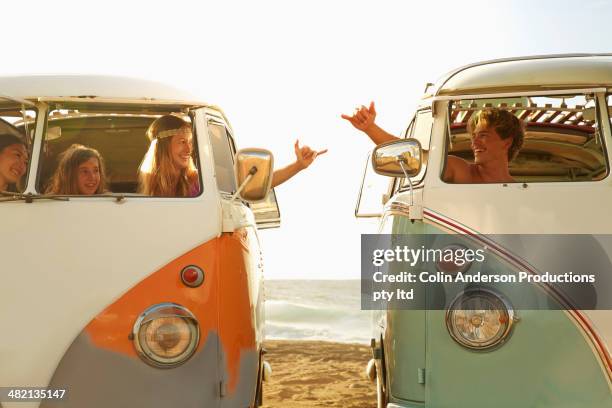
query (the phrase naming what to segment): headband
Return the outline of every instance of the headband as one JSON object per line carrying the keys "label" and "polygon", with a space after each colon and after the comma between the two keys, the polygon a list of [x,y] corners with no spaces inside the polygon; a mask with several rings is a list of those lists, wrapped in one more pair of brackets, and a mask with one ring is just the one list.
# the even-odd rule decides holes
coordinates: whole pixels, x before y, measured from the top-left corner
{"label": "headband", "polygon": [[180,128],[176,129],[171,129],[158,132],[153,138],[154,139],[161,139],[174,136],[182,133],[185,129],[183,128]]}

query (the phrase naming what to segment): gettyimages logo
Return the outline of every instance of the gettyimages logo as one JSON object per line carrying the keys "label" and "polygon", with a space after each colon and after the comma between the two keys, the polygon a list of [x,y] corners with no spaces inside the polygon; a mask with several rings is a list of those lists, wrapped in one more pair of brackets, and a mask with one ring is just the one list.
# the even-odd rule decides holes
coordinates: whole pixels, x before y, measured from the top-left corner
{"label": "gettyimages logo", "polygon": [[412,235],[362,235],[362,309],[446,309],[452,299],[462,292],[476,288],[489,289],[506,295],[517,309],[612,309],[612,277],[606,272],[612,269],[612,263],[607,254],[612,252],[612,236],[576,235],[514,235],[466,236],[442,234]]}

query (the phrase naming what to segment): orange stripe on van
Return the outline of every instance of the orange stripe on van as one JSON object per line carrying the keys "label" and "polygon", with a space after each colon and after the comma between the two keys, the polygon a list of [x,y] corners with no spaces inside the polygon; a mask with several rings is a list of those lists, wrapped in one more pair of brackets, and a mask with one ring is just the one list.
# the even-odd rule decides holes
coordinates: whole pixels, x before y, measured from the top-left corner
{"label": "orange stripe on van", "polygon": [[[138,358],[132,342],[128,337],[138,316],[145,310],[151,306],[163,302],[172,302],[180,304],[190,310],[196,317],[200,325],[201,333],[200,348],[205,341],[207,333],[211,330],[215,330],[217,323],[217,268],[219,239],[213,239],[181,256],[147,277],[129,290],[92,320],[85,329],[93,343],[98,347]],[[180,272],[183,267],[192,264],[197,265],[203,269],[205,274],[205,282],[198,288],[190,288],[181,283]]]}
{"label": "orange stripe on van", "polygon": [[223,295],[219,297],[220,336],[224,345],[224,350],[228,364],[229,378],[228,387],[231,393],[238,384],[240,356],[241,351],[246,349],[251,350],[256,350],[254,311],[250,303],[248,273],[252,262],[256,263],[259,254],[249,254],[248,240],[258,238],[248,234],[246,229],[240,229],[220,241],[220,268],[219,293]]}
{"label": "orange stripe on van", "polygon": [[[196,317],[200,326],[201,334],[198,352],[205,343],[209,332],[217,332],[225,355],[229,377],[229,391],[233,391],[238,383],[241,350],[256,350],[253,316],[253,312],[249,299],[249,290],[247,272],[249,268],[249,257],[246,230],[240,230],[233,233],[226,233],[197,247],[172,261],[134,286],[92,320],[85,329],[94,346],[139,359],[132,342],[128,337],[138,316],[146,309],[153,305],[164,302],[171,302],[179,304],[190,310]],[[190,288],[181,283],[180,272],[186,265],[196,265],[203,269],[205,274],[204,284],[197,288]]]}

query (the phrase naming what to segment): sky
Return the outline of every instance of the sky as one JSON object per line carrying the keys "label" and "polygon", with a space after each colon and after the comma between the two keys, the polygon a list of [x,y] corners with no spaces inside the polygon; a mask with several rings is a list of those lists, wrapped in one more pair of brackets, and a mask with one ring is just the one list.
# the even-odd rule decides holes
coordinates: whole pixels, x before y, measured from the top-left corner
{"label": "sky", "polygon": [[262,147],[273,151],[277,167],[294,161],[293,143],[297,139],[315,149],[329,149],[312,166],[276,189],[282,216],[282,228],[260,232],[265,256],[265,276],[269,279],[357,279],[359,275],[360,234],[376,232],[376,220],[355,219],[354,210],[367,154],[372,147],[370,140],[339,117],[341,113],[351,113],[356,105],[377,102],[377,123],[391,133],[400,134],[409,122],[426,83],[459,66],[483,60],[515,56],[583,52],[612,52],[612,1],[386,1],[339,0],[317,1],[214,1],[152,2],[125,1],[55,2],[9,2],[3,5],[4,56],[0,59],[0,74],[60,73],[120,75],[160,81],[190,91],[202,100],[221,106],[232,124],[239,148]]}

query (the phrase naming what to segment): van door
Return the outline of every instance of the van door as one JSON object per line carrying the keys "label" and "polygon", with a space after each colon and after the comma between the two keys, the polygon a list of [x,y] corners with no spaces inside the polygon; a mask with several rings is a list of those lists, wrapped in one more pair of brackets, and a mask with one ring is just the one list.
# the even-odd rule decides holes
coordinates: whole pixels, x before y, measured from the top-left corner
{"label": "van door", "polygon": [[234,158],[236,151],[235,143],[229,128],[222,119],[214,115],[208,115],[207,120],[209,136],[213,152],[214,165],[223,215],[219,267],[219,328],[221,340],[219,354],[221,406],[249,406],[255,400],[260,362],[261,346],[264,334],[263,281],[263,263],[254,214],[248,205],[238,198],[232,200],[232,195],[237,189],[234,173]]}
{"label": "van door", "polygon": [[[387,357],[390,370],[390,392],[392,396],[405,400],[420,402],[425,401],[426,347],[426,310],[389,310],[388,315],[388,323],[394,343],[392,348],[389,337]],[[428,232],[427,226],[420,220],[411,221],[407,212],[407,205],[411,203],[422,205],[425,188],[424,179],[427,169],[427,164],[433,119],[430,108],[418,110],[413,121],[404,134],[404,138],[413,138],[419,140],[422,148],[422,156],[423,160],[420,173],[411,179],[413,189],[411,194],[409,182],[404,178],[396,179],[393,196],[388,205],[382,225],[381,233],[390,234],[424,234]],[[423,289],[415,286],[415,290]]]}

